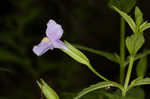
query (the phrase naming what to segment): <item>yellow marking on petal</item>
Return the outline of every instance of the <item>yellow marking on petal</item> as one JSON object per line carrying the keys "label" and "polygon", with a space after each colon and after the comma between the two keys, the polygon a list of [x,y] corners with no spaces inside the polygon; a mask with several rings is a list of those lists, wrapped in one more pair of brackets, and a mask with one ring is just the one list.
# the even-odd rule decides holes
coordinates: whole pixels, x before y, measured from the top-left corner
{"label": "yellow marking on petal", "polygon": [[47,37],[45,37],[40,41],[43,42],[49,41],[51,40]]}

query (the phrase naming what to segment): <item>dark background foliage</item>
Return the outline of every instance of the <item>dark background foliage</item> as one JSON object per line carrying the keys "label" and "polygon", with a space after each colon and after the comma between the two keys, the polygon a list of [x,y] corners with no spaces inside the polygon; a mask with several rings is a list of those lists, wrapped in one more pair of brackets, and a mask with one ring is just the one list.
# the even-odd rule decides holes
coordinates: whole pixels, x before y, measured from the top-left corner
{"label": "dark background foliage", "polygon": [[[87,67],[76,62],[59,50],[58,49],[51,51],[49,51],[42,56],[38,58],[32,51],[32,47],[40,42],[40,41],[45,35],[46,24],[49,19],[53,19],[57,22],[63,26],[64,32],[62,39],[72,43],[84,45],[93,48],[106,51],[113,52],[119,52],[119,35],[120,16],[109,8],[107,4],[109,2],[106,0],[4,0],[0,4],[0,9],[1,13],[0,18],[0,79],[0,99],[40,99],[42,96],[36,82],[41,77],[56,90],[59,95],[64,99],[69,99],[82,89],[101,80],[94,75]],[[107,60],[100,56],[89,53],[83,51],[88,57],[91,61],[97,71],[104,75],[110,79],[115,81],[119,81],[119,66]],[[149,6],[150,2],[149,0],[139,0],[137,4],[143,12],[145,20],[150,20]],[[149,30],[147,30],[145,34],[146,40],[145,48],[149,48],[150,40],[149,38],[150,36]],[[127,26],[127,35],[130,35],[130,30]],[[144,90],[148,93],[148,87]],[[147,75],[150,76],[149,69]]]}

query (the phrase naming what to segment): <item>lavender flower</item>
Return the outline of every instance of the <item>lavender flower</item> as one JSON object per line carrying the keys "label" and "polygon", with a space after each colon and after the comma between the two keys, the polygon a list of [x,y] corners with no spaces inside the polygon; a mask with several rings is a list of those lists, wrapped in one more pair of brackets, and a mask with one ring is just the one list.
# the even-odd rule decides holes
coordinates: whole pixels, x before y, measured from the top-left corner
{"label": "lavender flower", "polygon": [[34,46],[33,48],[33,52],[38,56],[40,56],[50,49],[51,50],[53,50],[55,48],[60,48],[64,49],[66,48],[65,45],[60,39],[61,38],[63,33],[63,29],[62,29],[61,25],[57,24],[54,20],[49,20],[48,24],[47,22],[46,36],[48,37],[44,37],[39,44]]}

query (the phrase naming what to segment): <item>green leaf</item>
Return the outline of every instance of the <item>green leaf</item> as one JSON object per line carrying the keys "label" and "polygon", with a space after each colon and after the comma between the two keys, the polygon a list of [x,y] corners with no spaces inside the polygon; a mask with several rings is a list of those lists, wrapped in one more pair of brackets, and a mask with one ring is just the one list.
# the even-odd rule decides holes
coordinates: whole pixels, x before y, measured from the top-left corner
{"label": "green leaf", "polygon": [[136,78],[136,79],[132,81],[127,90],[131,89],[133,87],[137,86],[150,84],[150,78],[146,78],[142,79],[142,77],[140,77]]}
{"label": "green leaf", "polygon": [[109,0],[108,6],[109,4],[110,8],[112,5],[115,6],[123,11],[127,13],[129,13],[135,5],[137,1],[138,0]]}
{"label": "green leaf", "polygon": [[[150,50],[146,50],[141,53],[137,54],[136,55],[134,59],[134,61],[142,58],[150,54]],[[124,65],[125,66],[129,64],[129,60],[127,60]]]}
{"label": "green leaf", "polygon": [[118,63],[120,63],[120,57],[115,53],[111,53],[103,51],[90,48],[80,45],[74,44],[74,46],[82,50],[84,50],[98,55],[102,56],[111,61]]}
{"label": "green leaf", "polygon": [[150,23],[146,22],[145,21],[142,25],[141,23],[140,30],[142,32],[146,30],[146,29],[150,28]]}
{"label": "green leaf", "polygon": [[144,43],[144,36],[141,34],[134,34],[126,38],[126,45],[128,50],[130,54],[131,55],[135,55],[142,46]]}
{"label": "green leaf", "polygon": [[112,6],[125,20],[129,25],[133,32],[136,33],[137,32],[136,27],[136,25],[132,18],[129,16],[124,12],[118,9],[117,7],[113,6]]}
{"label": "green leaf", "polygon": [[143,14],[139,8],[139,7],[136,6],[135,11],[135,15],[136,25],[138,26],[142,25],[140,24],[143,23]]}
{"label": "green leaf", "polygon": [[146,72],[147,66],[147,57],[146,56],[142,58],[141,58],[138,63],[136,67],[136,72],[138,77],[144,77]]}
{"label": "green leaf", "polygon": [[122,90],[123,91],[124,90],[123,86],[115,82],[107,81],[103,81],[105,82],[100,82],[96,84],[92,85],[89,87],[82,90],[74,99],[78,99],[82,97],[83,96],[88,93],[96,90],[99,89],[107,87],[112,87],[110,86],[115,87],[116,87]]}
{"label": "green leaf", "polygon": [[144,51],[140,53],[135,56],[135,60],[142,58],[150,54],[150,50],[144,50]]}
{"label": "green leaf", "polygon": [[133,88],[127,92],[127,94],[125,98],[122,97],[122,99],[145,99],[144,96],[145,98],[145,94],[143,89],[139,87],[134,87],[136,88]]}
{"label": "green leaf", "polygon": [[67,54],[75,60],[80,63],[87,65],[89,65],[90,62],[89,61],[87,57],[80,51],[74,47],[66,41],[64,42],[67,48],[65,49],[60,49]]}
{"label": "green leaf", "polygon": [[106,92],[103,94],[109,98],[105,98],[108,99],[144,99],[144,90],[143,89],[139,87],[134,87],[136,88],[132,88],[132,89],[128,91],[126,96],[122,96],[121,93],[121,91],[119,90],[113,91],[112,93],[108,92]]}
{"label": "green leaf", "polygon": [[47,99],[59,99],[59,98],[57,94],[51,87],[47,85],[43,79],[39,80],[41,81],[41,84],[38,80],[37,83],[39,86],[41,90]]}

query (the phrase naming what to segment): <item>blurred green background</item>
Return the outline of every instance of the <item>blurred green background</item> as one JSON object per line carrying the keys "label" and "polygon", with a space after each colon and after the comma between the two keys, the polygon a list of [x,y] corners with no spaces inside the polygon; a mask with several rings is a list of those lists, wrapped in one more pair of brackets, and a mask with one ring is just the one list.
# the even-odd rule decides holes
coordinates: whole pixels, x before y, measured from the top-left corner
{"label": "blurred green background", "polygon": [[[93,84],[101,80],[92,73],[87,67],[76,62],[59,50],[57,49],[49,51],[42,56],[38,58],[32,51],[33,46],[39,43],[41,39],[45,36],[46,24],[49,19],[53,19],[60,24],[61,24],[64,30],[63,40],[66,40],[71,43],[84,45],[93,48],[105,51],[114,52],[119,52],[119,39],[120,35],[119,30],[120,22],[120,16],[109,8],[107,4],[109,0],[4,0],[0,4],[0,9],[1,13],[0,18],[0,99],[42,99],[43,97],[38,86],[37,87],[36,80],[42,78],[55,89],[62,99],[72,99],[71,97],[75,96],[81,89],[87,87],[91,84]],[[99,72],[110,79],[115,81],[119,81],[119,68],[118,64],[115,64],[100,56],[89,53],[82,51],[87,55],[94,67]],[[150,0],[139,0],[137,4],[143,12],[145,20],[150,20]],[[145,34],[146,39],[145,48],[149,48],[150,42],[150,30],[147,30]],[[146,98],[149,99],[149,86],[145,86],[147,87],[143,87],[146,93]],[[127,26],[127,35],[129,35],[131,30]],[[150,76],[149,71],[146,76]],[[89,98],[90,99],[94,99],[93,97]],[[95,98],[98,99],[103,99],[101,98]]]}

